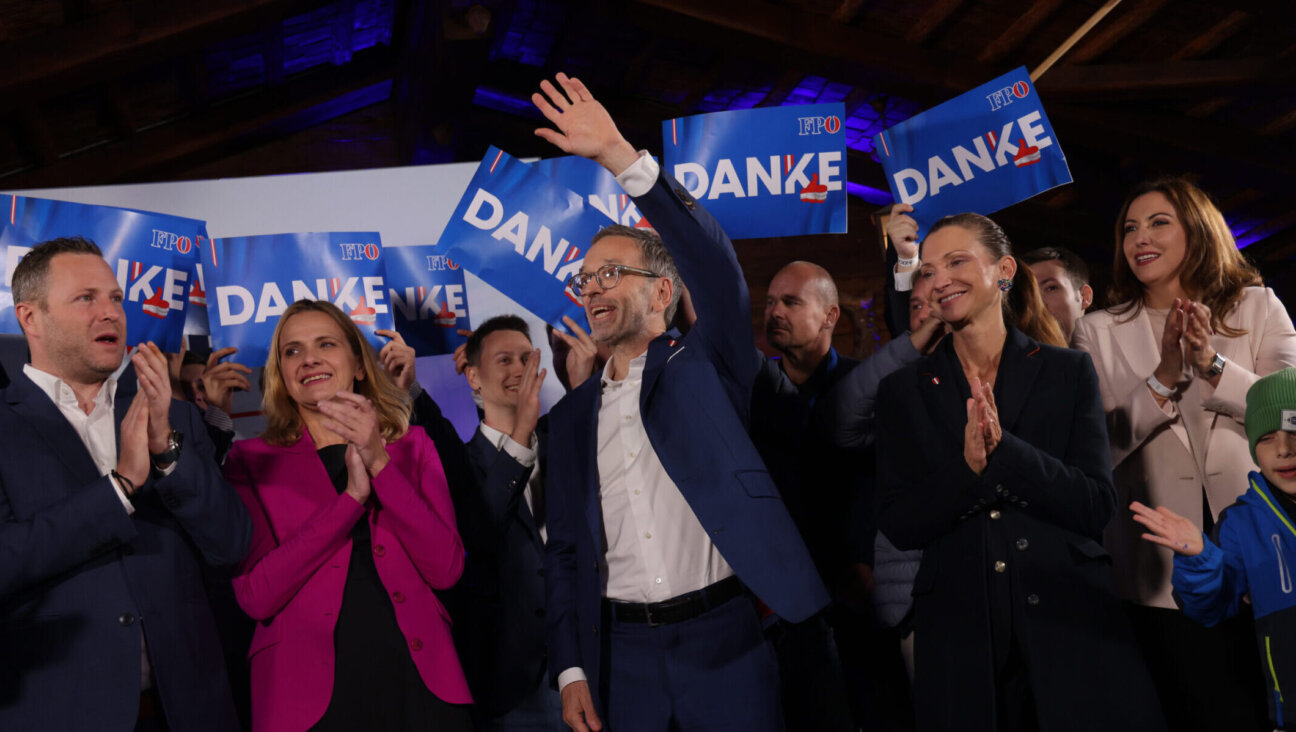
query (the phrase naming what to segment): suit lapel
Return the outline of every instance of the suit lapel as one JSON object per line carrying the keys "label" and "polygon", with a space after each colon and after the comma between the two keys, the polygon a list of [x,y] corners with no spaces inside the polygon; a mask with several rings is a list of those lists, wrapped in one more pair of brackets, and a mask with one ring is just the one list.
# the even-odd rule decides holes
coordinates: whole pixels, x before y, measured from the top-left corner
{"label": "suit lapel", "polygon": [[994,394],[1001,424],[1004,430],[1013,431],[1027,402],[1042,363],[1038,356],[1041,346],[1014,328],[1010,327],[995,380]]}
{"label": "suit lapel", "polygon": [[576,447],[577,455],[586,455],[587,459],[572,460],[582,474],[578,475],[576,485],[584,488],[584,506],[587,523],[596,547],[601,551],[603,547],[603,539],[600,488],[598,477],[597,458],[598,453],[597,432],[601,378],[598,372],[565,398],[572,400],[571,411],[574,416],[574,428],[573,443]]}
{"label": "suit lapel", "polygon": [[672,331],[656,338],[650,343],[643,373],[640,397],[641,414],[652,392],[658,383],[666,365],[674,355],[685,347],[678,334]]}
{"label": "suit lapel", "polygon": [[919,388],[926,404],[928,413],[936,416],[936,422],[948,431],[956,444],[962,445],[964,428],[966,424],[966,402],[969,392],[967,382],[952,346],[951,338],[947,337],[919,368]]}
{"label": "suit lapel", "polygon": [[50,398],[24,373],[20,373],[14,380],[6,393],[13,410],[26,424],[29,428],[47,442],[50,448],[49,454],[62,456],[59,462],[69,470],[78,484],[89,483],[100,476],[95,464],[79,435]]}
{"label": "suit lapel", "polygon": [[[1160,363],[1160,349],[1161,334],[1155,332],[1146,308],[1141,308],[1135,316],[1122,322],[1122,316],[1115,316],[1110,329],[1113,342],[1133,374],[1143,379],[1152,374]],[[1178,437],[1186,450],[1191,454],[1192,449],[1183,419],[1176,419],[1169,424],[1170,428]]]}

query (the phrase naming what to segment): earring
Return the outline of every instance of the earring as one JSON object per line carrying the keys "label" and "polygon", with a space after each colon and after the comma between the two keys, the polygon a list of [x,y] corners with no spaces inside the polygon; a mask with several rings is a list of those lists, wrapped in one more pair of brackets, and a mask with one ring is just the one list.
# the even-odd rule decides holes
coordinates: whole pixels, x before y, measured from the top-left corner
{"label": "earring", "polygon": [[998,286],[1000,290],[1006,293],[1012,288],[1013,283],[1011,279],[1002,278],[998,280]]}

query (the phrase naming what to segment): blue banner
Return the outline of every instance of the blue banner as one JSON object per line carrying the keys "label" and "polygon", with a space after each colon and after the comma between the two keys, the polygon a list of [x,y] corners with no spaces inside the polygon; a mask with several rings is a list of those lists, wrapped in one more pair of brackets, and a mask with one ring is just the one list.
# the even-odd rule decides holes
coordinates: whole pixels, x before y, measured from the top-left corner
{"label": "blue banner", "polygon": [[383,256],[386,284],[397,330],[419,356],[450,354],[458,346],[466,341],[466,337],[458,335],[457,330],[470,328],[463,270],[433,245],[386,247]]}
{"label": "blue banner", "polygon": [[198,242],[206,235],[205,223],[192,219],[112,207],[0,194],[0,209],[4,216],[0,229],[0,248],[5,258],[5,276],[0,291],[0,332],[19,334],[10,287],[15,266],[34,244],[56,238],[81,236],[98,244],[124,292],[128,347],[151,339],[165,351],[179,352],[189,293],[198,256]]}
{"label": "blue banner", "polygon": [[846,145],[843,123],[845,112],[843,103],[832,103],[719,112],[663,121],[665,168],[711,213],[733,239],[847,232]]}
{"label": "blue banner", "polygon": [[394,325],[385,290],[380,236],[375,232],[355,233],[306,233],[224,238],[211,240],[211,265],[203,268],[208,292],[208,315],[213,348],[238,347],[237,361],[255,367],[264,364],[278,318],[291,303],[304,299],[328,300],[348,314],[377,349],[388,340],[373,333],[378,329],[393,329]]}
{"label": "blue banner", "polygon": [[536,169],[491,146],[468,187],[436,247],[442,253],[543,320],[565,331],[560,318],[566,314],[577,318],[583,307],[566,286],[567,277],[580,271],[584,252],[593,236],[609,222],[603,214],[585,205],[580,195],[560,185]]}
{"label": "blue banner", "polygon": [[873,139],[895,200],[913,205],[920,237],[941,217],[969,211],[986,215],[1072,180],[1063,153],[1024,66],[882,132]]}
{"label": "blue banner", "polygon": [[578,156],[565,156],[537,161],[531,165],[559,184],[583,196],[588,205],[607,216],[612,222],[628,226],[649,226],[632,200],[624,191],[607,169],[591,160]]}

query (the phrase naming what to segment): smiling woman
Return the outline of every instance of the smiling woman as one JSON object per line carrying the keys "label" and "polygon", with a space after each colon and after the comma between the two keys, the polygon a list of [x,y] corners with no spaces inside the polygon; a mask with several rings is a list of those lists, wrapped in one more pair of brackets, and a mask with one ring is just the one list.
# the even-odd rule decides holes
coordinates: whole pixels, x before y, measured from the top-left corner
{"label": "smiling woman", "polygon": [[448,614],[432,591],[453,586],[463,570],[464,552],[439,455],[423,430],[408,430],[409,406],[405,393],[392,382],[355,324],[339,309],[326,301],[300,301],[287,308],[274,332],[264,376],[263,405],[269,427],[262,438],[235,443],[224,469],[254,519],[252,548],[233,582],[239,605],[258,622],[250,653],[253,730],[366,730],[468,729],[469,691],[451,640]]}
{"label": "smiling woman", "polygon": [[1118,591],[1126,599],[1172,730],[1269,729],[1246,617],[1209,629],[1194,625],[1179,612],[1171,587],[1172,551],[1141,540],[1142,528],[1124,508],[1134,502],[1165,507],[1189,519],[1198,531],[1211,531],[1222,510],[1246,490],[1246,473],[1254,469],[1243,424],[1246,390],[1260,377],[1296,363],[1296,332],[1283,305],[1239,252],[1222,215],[1204,192],[1182,179],[1163,179],[1140,184],[1130,193],[1116,221],[1112,308],[1087,315],[1076,324],[1074,345],[1091,353],[1097,369],[1107,421],[1119,513],[1107,529],[1104,544],[1111,553]]}

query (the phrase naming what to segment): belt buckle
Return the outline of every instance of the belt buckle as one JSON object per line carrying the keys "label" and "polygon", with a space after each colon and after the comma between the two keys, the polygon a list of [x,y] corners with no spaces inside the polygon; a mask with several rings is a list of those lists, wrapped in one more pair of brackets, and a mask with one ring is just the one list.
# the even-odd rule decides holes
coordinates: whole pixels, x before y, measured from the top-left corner
{"label": "belt buckle", "polygon": [[652,628],[659,627],[666,624],[665,622],[659,622],[654,619],[650,603],[644,603],[643,607],[644,607],[645,616],[648,626]]}

